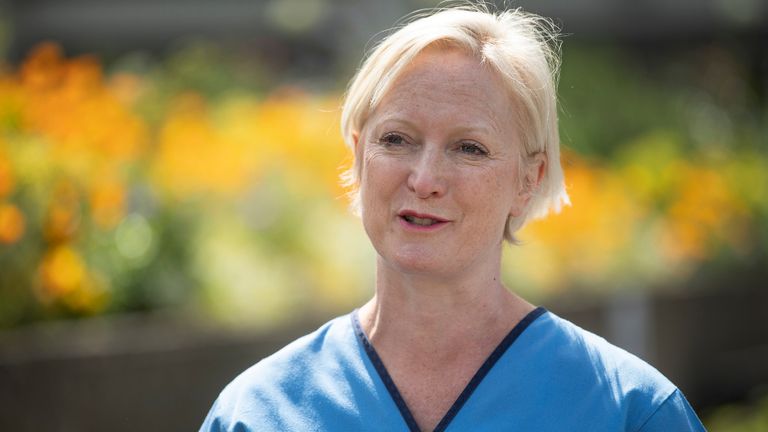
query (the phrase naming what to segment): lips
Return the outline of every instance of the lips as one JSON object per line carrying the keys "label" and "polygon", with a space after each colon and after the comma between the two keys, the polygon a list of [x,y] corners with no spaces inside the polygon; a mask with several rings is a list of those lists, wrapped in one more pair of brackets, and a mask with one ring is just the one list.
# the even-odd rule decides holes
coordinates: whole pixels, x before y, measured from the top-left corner
{"label": "lips", "polygon": [[442,225],[449,221],[436,215],[420,213],[408,210],[399,213],[398,216],[410,225],[414,225],[420,227],[432,227]]}
{"label": "lips", "polygon": [[433,219],[429,218],[420,218],[413,216],[403,216],[405,220],[411,223],[422,226],[429,226],[433,225],[438,222],[437,221]]}

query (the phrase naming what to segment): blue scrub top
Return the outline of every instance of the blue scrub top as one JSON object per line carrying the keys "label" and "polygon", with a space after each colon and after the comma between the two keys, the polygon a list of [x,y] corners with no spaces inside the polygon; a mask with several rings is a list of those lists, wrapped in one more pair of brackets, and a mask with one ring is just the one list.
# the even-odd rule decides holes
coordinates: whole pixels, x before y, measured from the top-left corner
{"label": "blue scrub top", "polygon": [[[539,306],[522,320],[504,339],[484,363],[437,427],[435,431],[625,431],[640,432],[663,431],[705,431],[704,427],[679,389],[655,369],[640,359]],[[407,406],[359,324],[356,311],[327,323],[314,332],[297,340],[243,372],[221,392],[199,431],[419,431]]]}

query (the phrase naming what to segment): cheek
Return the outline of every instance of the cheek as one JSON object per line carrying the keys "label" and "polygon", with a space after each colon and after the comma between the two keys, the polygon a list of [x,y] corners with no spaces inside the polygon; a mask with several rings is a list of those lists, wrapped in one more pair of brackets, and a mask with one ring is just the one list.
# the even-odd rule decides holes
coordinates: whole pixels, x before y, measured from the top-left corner
{"label": "cheek", "polygon": [[363,155],[364,158],[361,167],[361,185],[371,188],[379,189],[391,187],[397,182],[404,170],[402,162],[398,159],[380,152],[370,151]]}
{"label": "cheek", "polygon": [[379,175],[379,169],[375,164],[371,164],[370,159],[363,159],[360,166],[360,188],[363,198],[369,197],[371,188],[375,187],[377,183],[376,179]]}
{"label": "cheek", "polygon": [[501,221],[501,225],[505,223],[508,216],[515,204],[515,185],[513,177],[505,170],[489,170],[480,177],[476,178],[474,182],[465,180],[460,183],[463,190],[461,195],[471,202],[470,206],[480,213],[487,222],[489,227],[497,225],[496,221]]}
{"label": "cheek", "polygon": [[360,169],[360,189],[362,209],[364,213],[367,206],[369,211],[376,212],[377,208],[384,206],[386,202],[390,199],[396,184],[397,173],[392,161],[386,157],[374,153],[364,154]]}

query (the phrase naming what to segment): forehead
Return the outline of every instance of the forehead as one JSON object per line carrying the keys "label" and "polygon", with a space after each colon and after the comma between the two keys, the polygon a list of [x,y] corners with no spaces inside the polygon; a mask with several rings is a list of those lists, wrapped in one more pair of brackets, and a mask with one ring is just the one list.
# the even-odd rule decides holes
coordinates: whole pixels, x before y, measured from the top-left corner
{"label": "forehead", "polygon": [[512,99],[499,75],[475,57],[457,49],[428,48],[417,56],[397,77],[386,92],[374,111],[372,118],[382,121],[392,117],[413,120],[437,119],[450,120],[450,124],[458,127],[467,126],[480,126],[503,134],[514,133],[511,128],[514,112]]}

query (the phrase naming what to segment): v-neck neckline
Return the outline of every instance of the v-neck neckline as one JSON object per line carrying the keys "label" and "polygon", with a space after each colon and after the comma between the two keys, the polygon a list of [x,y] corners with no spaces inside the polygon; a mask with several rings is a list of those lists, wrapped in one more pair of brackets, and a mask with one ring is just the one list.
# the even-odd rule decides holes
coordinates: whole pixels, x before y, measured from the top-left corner
{"label": "v-neck neckline", "polygon": [[[547,311],[544,307],[539,306],[528,314],[512,328],[487,358],[434,429],[434,432],[441,432],[445,430],[496,363],[528,326]],[[421,432],[420,428],[380,357],[363,330],[359,320],[359,310],[355,309],[351,315],[351,319],[356,337],[363,348],[400,412],[411,432]]]}

